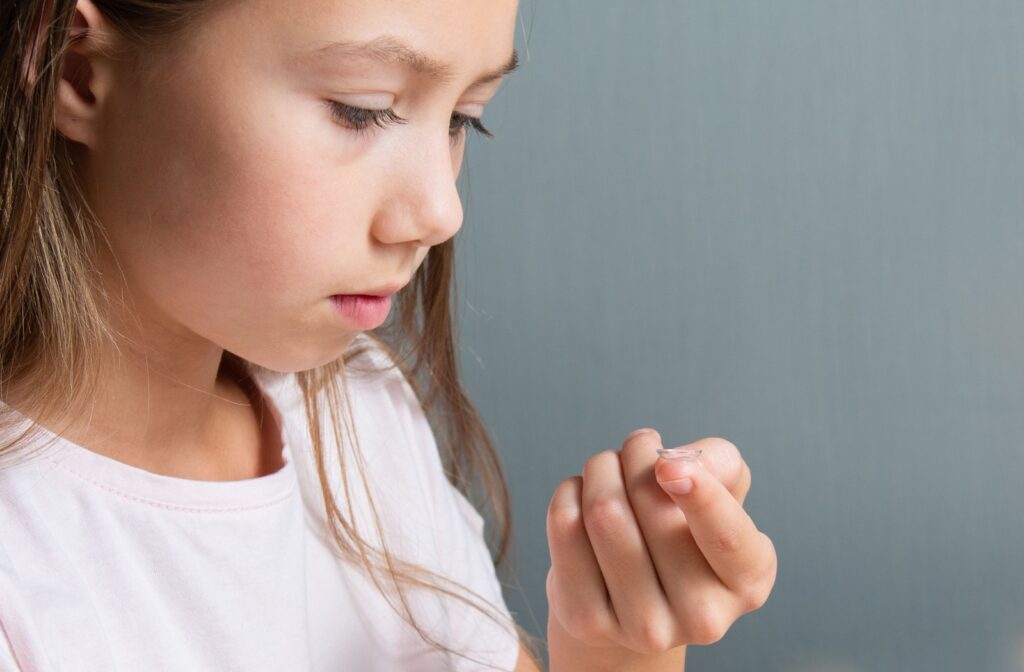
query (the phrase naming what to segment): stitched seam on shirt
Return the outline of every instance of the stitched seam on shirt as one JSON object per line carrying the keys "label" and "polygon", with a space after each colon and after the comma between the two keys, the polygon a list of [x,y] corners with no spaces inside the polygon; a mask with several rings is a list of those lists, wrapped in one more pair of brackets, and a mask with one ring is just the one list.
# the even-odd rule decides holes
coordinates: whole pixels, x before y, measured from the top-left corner
{"label": "stitched seam on shirt", "polygon": [[130,494],[88,477],[65,465],[59,461],[49,460],[57,466],[80,479],[85,481],[99,488],[129,500],[163,509],[201,513],[225,513],[254,510],[267,507],[280,502],[291,495],[295,486],[294,481],[282,495],[272,500],[252,506],[226,507],[192,507],[180,505],[175,505],[147,499]]}

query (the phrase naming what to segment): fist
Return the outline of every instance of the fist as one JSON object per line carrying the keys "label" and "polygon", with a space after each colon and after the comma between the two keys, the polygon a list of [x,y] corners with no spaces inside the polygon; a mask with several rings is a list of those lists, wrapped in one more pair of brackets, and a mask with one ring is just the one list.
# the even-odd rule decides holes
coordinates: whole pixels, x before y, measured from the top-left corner
{"label": "fist", "polygon": [[777,558],[773,542],[758,529],[741,505],[751,485],[751,471],[734,445],[720,438],[709,438],[681,447],[699,455],[693,459],[667,459],[658,455],[662,437],[654,430],[638,430],[627,437],[620,451],[604,451],[588,459],[581,474],[562,481],[555,490],[547,512],[547,531],[551,560],[546,587],[551,614],[569,635],[590,647],[620,647],[641,654],[662,653],[686,644],[710,644],[718,641],[740,616],[763,606],[776,579]]}

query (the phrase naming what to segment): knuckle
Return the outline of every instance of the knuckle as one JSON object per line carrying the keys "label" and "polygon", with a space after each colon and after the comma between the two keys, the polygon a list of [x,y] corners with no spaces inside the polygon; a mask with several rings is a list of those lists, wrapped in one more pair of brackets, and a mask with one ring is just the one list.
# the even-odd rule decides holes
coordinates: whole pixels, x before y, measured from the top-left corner
{"label": "knuckle", "polygon": [[748,464],[744,460],[741,465],[742,468],[739,480],[739,484],[742,489],[744,496],[748,495],[752,486],[752,473]]}
{"label": "knuckle", "polygon": [[556,602],[554,573],[552,567],[547,573],[545,583],[545,592],[549,605]]}
{"label": "knuckle", "polygon": [[721,554],[734,555],[738,553],[742,548],[742,539],[738,529],[734,528],[716,532],[713,541],[713,549]]}
{"label": "knuckle", "polygon": [[771,576],[760,575],[746,579],[739,584],[739,588],[735,592],[736,596],[739,600],[739,607],[743,614],[757,610],[763,606],[768,600],[774,580]]}
{"label": "knuckle", "polygon": [[737,597],[743,614],[761,608],[766,602],[776,581],[777,563],[770,538],[762,532],[758,532],[759,537],[767,542],[767,546],[770,550],[765,560],[757,566],[751,566],[746,571],[739,575],[731,585],[735,587],[733,591]]}
{"label": "knuckle", "polygon": [[712,460],[719,465],[726,473],[738,476],[744,472],[745,461],[736,445],[730,441],[720,437],[710,437],[701,441],[704,445],[706,452],[713,455]]}
{"label": "knuckle", "polygon": [[766,603],[771,590],[771,583],[766,577],[745,582],[737,592],[738,597],[740,601],[740,606],[744,613],[750,612],[759,609]]}
{"label": "knuckle", "polygon": [[623,440],[623,450],[633,445],[644,444],[652,440],[660,443],[662,439],[660,433],[653,428],[647,427],[637,429]]}
{"label": "knuckle", "polygon": [[[759,609],[766,603],[775,583],[777,571],[777,563],[772,552],[771,560],[765,569],[745,577],[740,584],[741,588],[737,591],[744,613]],[[771,543],[767,535],[760,533],[762,537]]]}
{"label": "knuckle", "polygon": [[584,476],[608,467],[604,465],[613,465],[618,470],[619,457],[617,452],[612,450],[604,450],[592,456],[585,462],[583,471]]}
{"label": "knuckle", "polygon": [[709,617],[698,623],[694,631],[694,643],[701,645],[710,645],[719,642],[724,636],[728,629],[728,626],[723,624],[718,618]]}
{"label": "knuckle", "polygon": [[578,511],[575,507],[561,506],[551,510],[548,517],[549,531],[550,536],[557,539],[566,539],[571,538],[578,534],[583,528],[582,518]]}
{"label": "knuckle", "polygon": [[706,600],[696,600],[688,610],[686,622],[689,635],[688,639],[691,643],[701,645],[709,645],[718,642],[724,635],[730,625],[716,607]]}
{"label": "knuckle", "polygon": [[588,609],[584,610],[571,610],[560,619],[563,627],[571,636],[585,643],[592,644],[607,641],[608,635],[607,620],[602,618],[596,610]]}
{"label": "knuckle", "polygon": [[551,511],[548,515],[548,536],[554,539],[570,539],[580,534],[583,530],[583,516],[581,516],[579,510],[568,506],[561,506]]}
{"label": "knuckle", "polygon": [[777,565],[777,552],[773,541],[770,536],[759,530],[759,534],[764,541],[768,549],[771,560],[772,570],[774,572]]}
{"label": "knuckle", "polygon": [[619,533],[629,520],[630,514],[627,510],[627,505],[619,499],[614,497],[601,496],[596,498],[587,505],[583,513],[587,530],[592,534],[604,537],[612,536]]}
{"label": "knuckle", "polygon": [[548,504],[548,515],[550,516],[554,511],[569,508],[574,504],[579,501],[579,493],[581,489],[582,478],[578,475],[562,480],[556,487]]}
{"label": "knuckle", "polygon": [[672,648],[673,643],[671,630],[663,620],[655,618],[643,618],[641,622],[632,628],[629,634],[630,648],[640,653],[651,655],[665,652]]}
{"label": "knuckle", "polygon": [[556,496],[552,500],[548,510],[547,519],[549,536],[559,539],[571,538],[579,534],[583,529],[583,521],[575,496],[560,498]]}
{"label": "knuckle", "polygon": [[568,499],[572,500],[580,490],[582,485],[582,476],[577,475],[563,479],[556,487],[552,498],[552,502]]}

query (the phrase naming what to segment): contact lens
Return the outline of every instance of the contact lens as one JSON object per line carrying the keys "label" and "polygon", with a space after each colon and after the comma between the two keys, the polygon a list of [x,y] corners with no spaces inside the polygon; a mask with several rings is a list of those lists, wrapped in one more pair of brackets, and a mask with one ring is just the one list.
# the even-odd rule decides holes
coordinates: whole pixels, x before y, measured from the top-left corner
{"label": "contact lens", "polygon": [[661,448],[657,449],[657,453],[661,458],[669,460],[681,460],[692,461],[697,459],[702,453],[703,449],[690,449],[678,447],[676,448]]}

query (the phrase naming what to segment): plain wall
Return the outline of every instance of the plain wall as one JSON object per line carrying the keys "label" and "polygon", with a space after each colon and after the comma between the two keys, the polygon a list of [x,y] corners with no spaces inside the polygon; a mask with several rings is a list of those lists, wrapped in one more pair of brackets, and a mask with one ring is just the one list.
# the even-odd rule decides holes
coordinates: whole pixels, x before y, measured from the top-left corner
{"label": "plain wall", "polygon": [[687,671],[834,672],[1024,670],[1024,447],[1024,4],[1016,0],[867,0],[620,2],[522,0],[518,47],[523,61],[483,116],[496,139],[471,138],[463,181],[466,220],[457,240],[463,367],[466,383],[499,446],[513,497],[521,587],[507,586],[506,597],[521,624],[543,637],[547,614],[544,581],[549,565],[544,517],[553,488],[601,450],[618,448],[630,430],[653,425],[670,446],[717,434],[735,442],[753,471],[753,486],[745,507],[776,545],[780,565],[775,589],[763,609],[742,617],[716,645],[689,647]]}

